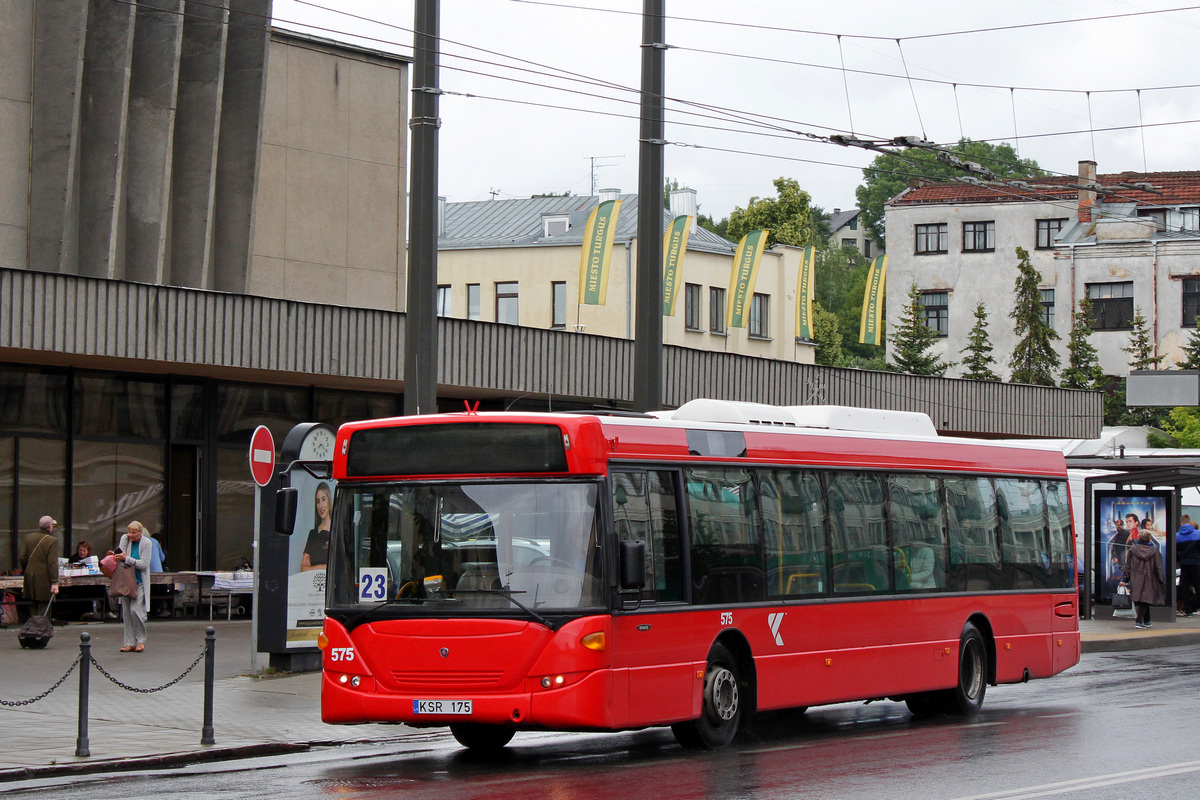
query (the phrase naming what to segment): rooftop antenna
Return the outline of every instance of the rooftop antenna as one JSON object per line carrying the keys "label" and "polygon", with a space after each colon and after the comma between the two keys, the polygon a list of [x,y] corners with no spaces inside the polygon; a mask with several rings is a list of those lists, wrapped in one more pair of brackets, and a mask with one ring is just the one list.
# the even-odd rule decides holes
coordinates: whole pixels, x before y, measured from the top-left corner
{"label": "rooftop antenna", "polygon": [[497,189],[489,189],[490,198],[493,202],[501,192]]}
{"label": "rooftop antenna", "polygon": [[610,155],[606,156],[592,156],[587,158],[590,162],[590,179],[591,195],[595,196],[597,192],[596,169],[614,165],[608,164],[596,164],[597,160],[604,159],[615,159],[624,158],[624,155]]}

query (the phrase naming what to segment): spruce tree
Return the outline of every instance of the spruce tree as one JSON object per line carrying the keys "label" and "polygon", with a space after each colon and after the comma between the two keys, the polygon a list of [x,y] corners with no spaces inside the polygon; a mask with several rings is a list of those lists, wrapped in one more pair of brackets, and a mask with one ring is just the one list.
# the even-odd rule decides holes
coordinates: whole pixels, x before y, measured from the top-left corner
{"label": "spruce tree", "polygon": [[1091,390],[1104,389],[1105,377],[1099,362],[1098,351],[1090,341],[1092,316],[1092,305],[1090,299],[1085,297],[1081,301],[1078,309],[1073,316],[1073,322],[1067,343],[1068,365],[1062,376],[1062,387],[1067,388]]}
{"label": "spruce tree", "polygon": [[914,281],[910,289],[907,304],[892,339],[892,360],[887,367],[894,371],[915,375],[942,376],[952,363],[943,362],[936,354],[928,353],[938,335],[926,325],[920,301],[921,293]]}
{"label": "spruce tree", "polygon": [[[1154,369],[1166,356],[1153,356],[1154,344],[1149,332],[1147,322],[1138,308],[1132,321],[1132,329],[1128,346],[1121,349],[1130,355],[1129,366],[1131,370],[1145,370]],[[1119,424],[1138,426],[1161,427],[1167,419],[1167,410],[1155,407],[1132,407],[1126,406],[1121,414]],[[1122,379],[1118,390],[1121,406],[1125,405],[1127,379]]]}
{"label": "spruce tree", "polygon": [[990,368],[996,361],[992,355],[993,347],[987,334],[987,314],[985,305],[981,300],[975,309],[974,316],[976,321],[968,336],[968,345],[962,352],[965,356],[962,363],[966,371],[962,377],[967,379],[994,382],[1000,381],[1001,377]]}
{"label": "spruce tree", "polygon": [[1138,308],[1132,321],[1132,330],[1130,336],[1129,345],[1121,350],[1131,355],[1129,365],[1131,370],[1146,370],[1155,368],[1166,357],[1163,355],[1153,356],[1154,344],[1151,339],[1146,320]]}
{"label": "spruce tree", "polygon": [[1016,247],[1018,275],[1014,288],[1015,302],[1010,316],[1014,321],[1014,330],[1018,340],[1010,360],[1012,370],[1011,381],[1015,383],[1055,386],[1053,371],[1060,365],[1060,358],[1052,343],[1061,337],[1045,321],[1039,286],[1042,280],[1041,274],[1032,266],[1028,252],[1024,248]]}
{"label": "spruce tree", "polygon": [[1188,339],[1183,348],[1183,359],[1177,362],[1177,368],[1184,370],[1200,370],[1200,327],[1196,327],[1191,330]]}

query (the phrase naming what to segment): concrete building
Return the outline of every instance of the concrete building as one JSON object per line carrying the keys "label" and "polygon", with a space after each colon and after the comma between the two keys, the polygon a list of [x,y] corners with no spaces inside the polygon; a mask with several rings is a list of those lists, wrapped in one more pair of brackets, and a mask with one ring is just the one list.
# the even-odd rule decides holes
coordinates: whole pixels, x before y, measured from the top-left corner
{"label": "concrete building", "polygon": [[[553,197],[444,204],[439,242],[439,312],[442,316],[488,321],[630,339],[634,337],[634,287],[636,283],[638,196],[621,194],[616,190],[605,190],[597,197]],[[727,327],[726,315],[735,245],[693,223],[674,314],[664,318],[663,341],[669,345],[813,364],[815,346],[796,339],[796,298],[800,250],[778,246],[763,254],[753,295],[749,323],[744,327]],[[578,302],[581,248],[588,216],[598,203],[610,198],[623,201],[615,235],[606,304],[584,306]],[[684,188],[671,193],[672,209],[663,211],[663,229],[677,215],[696,213],[696,191]]]}
{"label": "concrete building", "polygon": [[866,229],[865,225],[861,224],[861,210],[857,208],[845,210],[835,208],[828,219],[831,232],[830,240],[831,244],[852,250],[869,259],[882,255],[884,250],[871,240]]}
{"label": "concrete building", "polygon": [[[1165,355],[1164,368],[1174,365],[1200,308],[1200,172],[1098,174],[1094,162],[1080,162],[1080,176],[1041,178],[1023,183],[914,185],[889,201],[885,212],[889,253],[887,316],[893,325],[901,316],[913,282],[921,292],[926,323],[941,336],[933,350],[948,360],[960,361],[978,302],[983,301],[989,314],[989,333],[999,374],[1007,374],[1007,361],[1017,341],[1009,316],[1017,274],[1015,248],[1023,247],[1042,276],[1041,293],[1046,319],[1062,337],[1057,345],[1065,367],[1072,317],[1082,297],[1090,297],[1093,305],[1092,336],[1106,374],[1121,376],[1129,372],[1127,348],[1133,316],[1139,311],[1148,322],[1157,354]],[[947,374],[962,374],[961,364]]]}
{"label": "concrete building", "polygon": [[[173,568],[232,568],[251,556],[252,488],[245,465],[248,437],[258,424],[271,426],[278,441],[297,421],[398,413],[394,380],[380,382],[378,360],[397,360],[387,316],[403,309],[408,71],[406,59],[270,29],[271,0],[114,2],[12,0],[0,20],[0,464],[0,572],[14,568],[19,539],[47,512],[59,519],[64,556],[82,539],[102,552],[131,519],[139,519],[164,542]],[[343,330],[366,338],[357,352],[340,348]]]}

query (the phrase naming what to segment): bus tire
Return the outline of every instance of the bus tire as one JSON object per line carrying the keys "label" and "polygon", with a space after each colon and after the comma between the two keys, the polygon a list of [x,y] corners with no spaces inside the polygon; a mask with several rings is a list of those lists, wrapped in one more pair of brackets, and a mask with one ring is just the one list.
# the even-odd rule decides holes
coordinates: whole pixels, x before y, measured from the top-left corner
{"label": "bus tire", "polygon": [[969,716],[978,712],[982,706],[987,688],[988,664],[987,648],[983,636],[974,624],[968,622],[964,627],[960,638],[958,678],[957,685],[946,694],[946,712],[958,716]]}
{"label": "bus tire", "polygon": [[911,714],[917,718],[927,718],[936,716],[944,711],[947,699],[942,692],[921,692],[905,696],[904,700]]}
{"label": "bus tire", "polygon": [[472,750],[483,751],[499,750],[509,743],[515,733],[515,728],[504,726],[473,723],[450,724],[451,733],[462,746]]}
{"label": "bus tire", "polygon": [[710,651],[705,671],[701,716],[697,719],[672,725],[672,731],[681,745],[691,749],[717,749],[730,744],[738,732],[744,709],[744,699],[742,695],[743,682],[737,662],[731,652],[723,644],[715,644]]}

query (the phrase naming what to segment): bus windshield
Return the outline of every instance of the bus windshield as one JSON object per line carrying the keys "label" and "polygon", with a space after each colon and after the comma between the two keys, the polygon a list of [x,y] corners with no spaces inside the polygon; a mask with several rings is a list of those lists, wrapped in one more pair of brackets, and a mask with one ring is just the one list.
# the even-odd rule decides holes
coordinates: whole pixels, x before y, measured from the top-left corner
{"label": "bus windshield", "polygon": [[339,488],[337,534],[329,572],[332,605],[393,603],[403,605],[437,604],[439,612],[455,609],[530,610],[593,608],[603,605],[597,535],[599,484],[595,482],[490,481],[486,482],[413,484]]}

